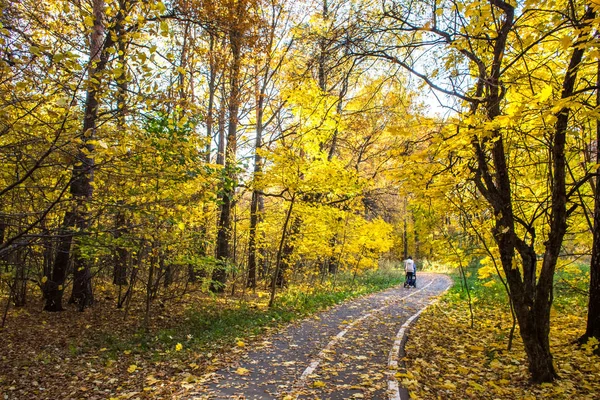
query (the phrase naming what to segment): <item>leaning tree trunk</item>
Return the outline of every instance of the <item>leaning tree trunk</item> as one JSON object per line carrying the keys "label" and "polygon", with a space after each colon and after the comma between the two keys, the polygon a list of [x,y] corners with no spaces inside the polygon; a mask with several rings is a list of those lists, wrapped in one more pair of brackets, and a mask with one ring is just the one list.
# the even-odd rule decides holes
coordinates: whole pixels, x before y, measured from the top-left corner
{"label": "leaning tree trunk", "polygon": [[286,216],[282,230],[281,238],[278,249],[275,269],[271,284],[271,288],[270,299],[268,305],[269,309],[273,306],[275,297],[276,289],[278,285],[279,276],[283,276],[282,269],[282,264],[284,260],[284,246],[286,241],[287,231],[295,200],[295,195],[293,195],[290,201],[290,204],[287,211]]}

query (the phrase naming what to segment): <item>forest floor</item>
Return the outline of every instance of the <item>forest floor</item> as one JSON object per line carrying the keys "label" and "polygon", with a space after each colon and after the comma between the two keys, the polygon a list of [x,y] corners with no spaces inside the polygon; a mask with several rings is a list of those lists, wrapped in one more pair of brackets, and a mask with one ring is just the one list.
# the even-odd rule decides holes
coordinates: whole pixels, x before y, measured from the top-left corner
{"label": "forest floor", "polygon": [[[99,298],[93,307],[80,312],[68,305],[66,312],[46,314],[39,311],[44,307],[41,301],[31,301],[25,308],[11,309],[6,328],[0,331],[0,399],[97,399],[142,397],[147,398],[161,397],[166,398],[180,388],[178,384],[196,371],[203,371],[211,368],[215,360],[224,361],[221,355],[176,350],[174,345],[169,349],[161,339],[145,335],[141,327],[141,310],[131,310],[131,315],[124,320],[124,311],[115,309],[114,302]],[[178,303],[175,309],[155,307],[148,331],[159,333],[175,328],[185,319],[186,301]]]}
{"label": "forest floor", "polygon": [[[0,329],[0,399],[14,400],[33,399],[172,399],[194,390],[201,377],[236,363],[248,347],[290,322],[347,299],[381,290],[399,283],[402,277],[398,272],[392,271],[368,277],[365,281],[338,281],[336,287],[326,283],[324,287],[313,285],[311,289],[292,288],[279,295],[276,307],[267,309],[268,296],[265,291],[247,292],[235,296],[225,295],[213,296],[197,291],[161,302],[155,302],[151,310],[148,327],[144,327],[144,304],[132,302],[130,311],[115,308],[115,295],[110,289],[111,285],[97,285],[95,305],[80,313],[67,304],[65,313],[42,313],[43,302],[31,295],[26,307],[10,308],[4,329]],[[135,298],[140,298],[144,295],[138,292]]]}
{"label": "forest floor", "polygon": [[600,398],[600,358],[597,341],[591,340],[581,347],[575,343],[585,331],[588,299],[587,290],[589,283],[589,265],[572,264],[567,268],[558,269],[555,278],[553,307],[551,313],[550,345],[555,368],[560,378],[551,383],[535,384],[530,383],[526,356],[517,324],[514,331],[512,343],[510,339],[513,322],[505,289],[497,277],[483,278],[477,274],[477,268],[467,273],[468,285],[463,285],[460,279],[456,279],[456,285],[435,305],[425,310],[411,330],[405,349],[406,373],[398,374],[399,383],[408,389],[413,399],[426,399],[463,400],[467,399],[530,400],[546,399],[561,400],[596,400]]}
{"label": "forest floor", "polygon": [[[351,307],[357,304],[386,305],[385,297],[394,292],[396,300],[417,290],[398,287],[373,296],[365,296],[317,315],[318,310],[348,298],[335,294],[316,300],[300,291],[281,297],[281,307],[266,309],[266,296],[260,292],[233,298],[192,293],[153,307],[147,334],[143,328],[143,304],[133,306],[125,320],[123,310],[116,310],[110,294],[99,291],[96,304],[83,312],[42,313],[42,302],[33,300],[24,308],[10,308],[5,328],[0,331],[0,399],[177,399],[228,398],[210,396],[209,391],[220,392],[223,387],[250,386],[255,372],[269,373],[270,369],[252,359],[256,352],[278,350],[277,338],[289,331],[287,338],[292,339],[301,322],[289,323],[306,317],[304,324],[327,327],[321,334],[309,333],[304,336],[312,349],[302,360],[274,360],[273,365],[291,371],[282,380],[293,383],[292,392],[303,398],[336,398],[331,389],[337,388],[356,398],[377,398],[389,381],[389,370],[368,363],[386,359],[399,325],[418,310],[421,299],[414,295],[386,319],[379,311],[358,323],[359,308]],[[473,273],[469,285],[474,314],[472,321],[465,289],[457,283],[436,305],[427,308],[410,328],[405,357],[397,360],[407,368],[395,370],[393,376],[416,399],[597,399],[600,392],[600,357],[593,353],[599,344],[592,342],[582,348],[572,344],[581,334],[585,325],[586,298],[582,289],[590,277],[584,273],[572,282],[558,276],[552,319],[551,346],[560,379],[550,384],[530,385],[524,351],[516,328],[511,350],[508,344],[512,320],[501,285],[482,284]],[[259,390],[279,393],[284,400],[292,398],[273,376]],[[347,316],[327,314],[337,309],[348,311]],[[345,372],[349,365],[357,365],[353,375]],[[319,364],[306,374],[306,364]],[[373,330],[380,335],[375,340],[367,334]],[[361,292],[383,290],[385,285]],[[302,346],[301,340],[292,345]],[[291,346],[290,353],[299,348]]]}

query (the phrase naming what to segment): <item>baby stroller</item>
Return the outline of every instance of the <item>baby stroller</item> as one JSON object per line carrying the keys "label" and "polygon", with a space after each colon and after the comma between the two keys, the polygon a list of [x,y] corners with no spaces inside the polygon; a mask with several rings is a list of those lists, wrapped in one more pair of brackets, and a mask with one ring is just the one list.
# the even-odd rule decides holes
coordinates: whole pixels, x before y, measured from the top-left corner
{"label": "baby stroller", "polygon": [[404,284],[404,288],[408,288],[411,287],[416,288],[416,272],[413,273],[407,272]]}

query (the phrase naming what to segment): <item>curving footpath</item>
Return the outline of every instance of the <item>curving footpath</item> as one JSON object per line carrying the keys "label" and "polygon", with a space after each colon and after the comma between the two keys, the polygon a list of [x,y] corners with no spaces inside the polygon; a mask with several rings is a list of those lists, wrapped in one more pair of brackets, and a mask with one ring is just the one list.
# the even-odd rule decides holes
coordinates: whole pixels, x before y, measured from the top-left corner
{"label": "curving footpath", "polygon": [[399,385],[394,375],[401,366],[402,351],[409,325],[453,283],[446,275],[421,272],[418,276],[417,288],[404,288],[400,286],[344,303],[304,320],[293,324],[259,344],[247,354],[237,365],[210,375],[205,384],[199,387],[192,399],[202,399],[351,399],[356,398],[401,400],[408,399],[408,392]]}

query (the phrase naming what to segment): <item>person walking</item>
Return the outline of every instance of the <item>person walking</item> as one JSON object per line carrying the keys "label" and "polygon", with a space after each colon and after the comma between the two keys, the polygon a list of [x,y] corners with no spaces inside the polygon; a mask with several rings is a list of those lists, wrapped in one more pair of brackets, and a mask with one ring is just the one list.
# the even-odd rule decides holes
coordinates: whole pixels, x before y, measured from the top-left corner
{"label": "person walking", "polygon": [[405,282],[405,287],[410,286],[415,286],[415,275],[416,269],[415,264],[412,258],[412,256],[410,256],[405,260],[404,261],[404,267],[406,275]]}

